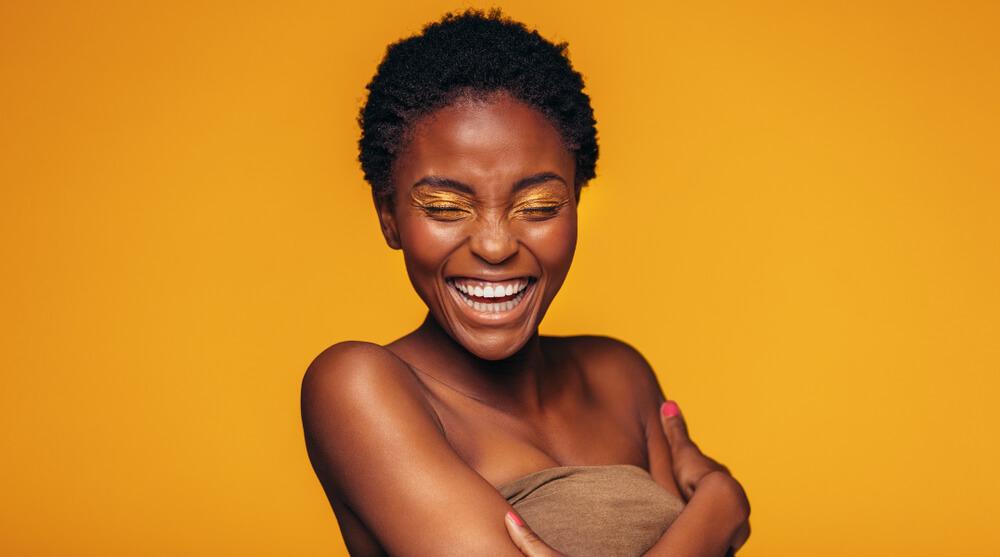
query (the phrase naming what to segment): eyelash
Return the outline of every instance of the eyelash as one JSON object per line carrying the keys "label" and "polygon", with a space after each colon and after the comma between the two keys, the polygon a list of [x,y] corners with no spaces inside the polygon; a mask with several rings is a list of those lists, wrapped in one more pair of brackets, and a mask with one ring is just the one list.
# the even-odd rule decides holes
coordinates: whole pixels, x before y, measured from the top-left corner
{"label": "eyelash", "polygon": [[562,204],[552,204],[548,205],[539,205],[523,207],[517,211],[523,214],[528,220],[542,220],[556,216],[559,213],[563,206]]}
{"label": "eyelash", "polygon": [[554,214],[560,209],[560,205],[547,205],[549,206],[544,206],[526,207],[521,209],[521,211],[531,213],[537,213]]}
{"label": "eyelash", "polygon": [[447,205],[426,205],[422,207],[426,214],[433,218],[445,221],[455,221],[460,219],[461,217],[460,213],[467,213],[468,211],[460,207]]}
{"label": "eyelash", "polygon": [[[552,216],[558,213],[563,205],[540,205],[536,206],[524,207],[517,210],[517,212],[529,215],[534,218]],[[442,216],[448,213],[467,213],[467,210],[457,206],[439,205],[427,205],[422,208],[431,216]]]}
{"label": "eyelash", "polygon": [[424,209],[430,212],[440,212],[461,211],[465,211],[459,207],[449,206],[425,206]]}

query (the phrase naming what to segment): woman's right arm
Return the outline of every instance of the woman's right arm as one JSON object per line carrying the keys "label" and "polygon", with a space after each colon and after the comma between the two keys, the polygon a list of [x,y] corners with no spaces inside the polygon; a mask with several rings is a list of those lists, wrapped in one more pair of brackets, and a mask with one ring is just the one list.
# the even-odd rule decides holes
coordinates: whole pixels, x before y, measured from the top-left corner
{"label": "woman's right arm", "polygon": [[302,384],[302,416],[308,452],[315,471],[330,498],[338,497],[358,516],[388,553],[394,556],[465,556],[472,555],[521,556],[502,523],[510,506],[495,488],[464,462],[450,446],[433,411],[408,366],[382,346],[360,342],[346,342],[332,346],[317,357],[309,367]]}

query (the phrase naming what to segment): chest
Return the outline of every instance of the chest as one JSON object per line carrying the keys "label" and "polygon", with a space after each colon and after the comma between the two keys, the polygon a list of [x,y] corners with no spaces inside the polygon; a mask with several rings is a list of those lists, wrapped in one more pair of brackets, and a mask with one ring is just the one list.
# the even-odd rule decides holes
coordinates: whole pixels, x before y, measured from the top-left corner
{"label": "chest", "polygon": [[575,465],[632,464],[644,469],[648,468],[645,437],[639,415],[631,401],[625,400],[613,390],[600,388],[584,378],[569,380],[560,395],[552,399],[543,412],[528,419],[518,418],[452,392],[435,392],[430,398],[452,447],[466,463],[494,486],[535,471],[556,466]]}

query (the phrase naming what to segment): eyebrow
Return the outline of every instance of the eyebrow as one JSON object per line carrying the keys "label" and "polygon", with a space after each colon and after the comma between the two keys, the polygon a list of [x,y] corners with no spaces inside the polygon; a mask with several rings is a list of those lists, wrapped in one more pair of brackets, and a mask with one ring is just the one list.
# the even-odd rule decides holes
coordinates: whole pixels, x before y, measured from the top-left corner
{"label": "eyebrow", "polygon": [[[430,175],[421,178],[413,184],[414,188],[421,185],[426,185],[446,188],[455,190],[470,195],[474,195],[474,191],[471,186],[460,181],[445,177]],[[511,190],[513,194],[525,188],[538,184],[554,180],[566,184],[565,180],[557,174],[552,172],[542,172],[521,179],[516,182]]]}

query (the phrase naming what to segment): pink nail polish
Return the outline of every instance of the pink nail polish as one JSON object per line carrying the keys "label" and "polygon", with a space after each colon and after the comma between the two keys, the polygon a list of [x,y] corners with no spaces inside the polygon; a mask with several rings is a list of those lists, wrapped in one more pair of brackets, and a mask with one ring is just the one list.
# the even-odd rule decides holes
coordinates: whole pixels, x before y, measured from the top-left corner
{"label": "pink nail polish", "polygon": [[517,514],[512,511],[508,511],[507,516],[516,524],[521,527],[525,527],[525,524],[521,518]]}
{"label": "pink nail polish", "polygon": [[679,408],[677,404],[673,401],[665,401],[661,406],[661,412],[664,416],[669,417],[673,417],[679,415]]}

